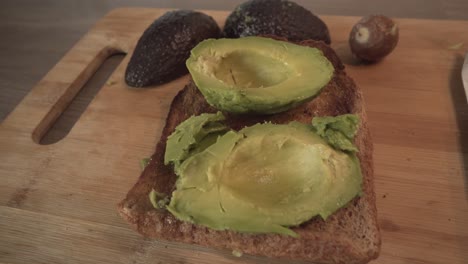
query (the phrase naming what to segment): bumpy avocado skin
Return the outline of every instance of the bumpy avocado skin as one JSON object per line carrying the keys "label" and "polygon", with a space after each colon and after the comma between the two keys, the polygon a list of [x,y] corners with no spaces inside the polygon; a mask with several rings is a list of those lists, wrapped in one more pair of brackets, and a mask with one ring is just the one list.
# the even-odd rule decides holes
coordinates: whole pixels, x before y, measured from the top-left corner
{"label": "bumpy avocado skin", "polygon": [[202,13],[188,10],[169,11],[153,22],[145,31],[142,35],[137,44],[127,67],[125,75],[125,81],[129,86],[140,87],[165,83],[187,73],[185,62],[190,54],[190,50],[203,40],[209,38],[218,38],[221,32],[219,27],[212,17]]}
{"label": "bumpy avocado skin", "polygon": [[274,35],[287,38],[292,41],[297,41],[309,39],[324,41],[327,45],[331,43],[329,32],[325,23],[319,18],[303,7],[293,2],[284,0],[250,0],[239,5],[229,16],[226,21],[224,28],[224,37],[233,38],[260,35]]}

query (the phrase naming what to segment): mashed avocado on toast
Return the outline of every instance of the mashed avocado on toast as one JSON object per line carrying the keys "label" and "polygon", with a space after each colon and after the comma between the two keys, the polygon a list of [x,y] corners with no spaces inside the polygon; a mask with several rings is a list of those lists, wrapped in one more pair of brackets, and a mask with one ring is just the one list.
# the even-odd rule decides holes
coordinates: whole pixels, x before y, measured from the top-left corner
{"label": "mashed avocado on toast", "polygon": [[269,123],[263,123],[244,128],[239,131],[228,130],[223,123],[224,116],[219,112],[215,114],[204,114],[192,117],[181,123],[168,138],[165,156],[165,163],[174,165],[178,177],[175,190],[167,208],[176,218],[218,230],[231,229],[239,232],[258,233],[276,233],[295,237],[297,234],[287,227],[299,225],[318,215],[324,219],[353,199],[361,190],[362,177],[359,164],[352,141],[357,129],[358,119],[356,115],[346,115],[335,117],[316,117],[310,125],[296,122],[281,125]]}

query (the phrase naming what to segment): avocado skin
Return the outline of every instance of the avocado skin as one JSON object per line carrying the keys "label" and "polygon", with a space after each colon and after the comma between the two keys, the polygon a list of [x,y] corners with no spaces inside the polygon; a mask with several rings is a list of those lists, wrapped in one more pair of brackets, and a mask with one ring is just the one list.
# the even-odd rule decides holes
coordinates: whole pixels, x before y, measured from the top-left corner
{"label": "avocado skin", "polygon": [[229,16],[226,21],[223,32],[224,37],[231,38],[260,35],[274,35],[286,38],[291,41],[298,41],[310,39],[323,41],[329,45],[331,42],[329,32],[325,23],[319,18],[303,7],[291,1],[279,0],[250,0],[239,5]]}
{"label": "avocado skin", "polygon": [[190,54],[190,50],[203,40],[209,38],[218,38],[221,32],[219,27],[212,17],[199,12],[187,10],[169,11],[153,22],[145,31],[142,35],[137,44],[127,67],[125,75],[125,81],[129,86],[140,87],[166,83],[187,73],[185,62]]}

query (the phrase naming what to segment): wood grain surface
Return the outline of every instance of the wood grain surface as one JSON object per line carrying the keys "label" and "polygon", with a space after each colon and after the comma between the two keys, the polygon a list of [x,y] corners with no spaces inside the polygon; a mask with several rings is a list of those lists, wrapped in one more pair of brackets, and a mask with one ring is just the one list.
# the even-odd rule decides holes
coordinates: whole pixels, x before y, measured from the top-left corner
{"label": "wood grain surface", "polygon": [[[11,263],[283,263],[283,261],[247,256],[236,258],[226,251],[219,251],[187,245],[146,240],[131,230],[117,214],[116,205],[140,175],[139,160],[151,154],[158,139],[172,98],[186,84],[187,76],[154,89],[132,89],[125,85],[123,75],[129,56],[125,58],[91,102],[67,136],[55,144],[39,145],[40,139],[102,61],[115,52],[124,52],[130,54],[136,41],[146,27],[166,10],[134,8],[114,10],[94,26],[34,88],[0,126],[0,262]],[[381,258],[371,263],[399,264],[408,263],[466,263],[468,255],[468,109],[461,81],[460,72],[468,41],[468,22],[398,19],[400,30],[400,42],[395,51],[382,62],[374,65],[358,65],[350,56],[347,44],[348,33],[358,17],[322,16],[332,32],[332,45],[347,65],[347,72],[363,90],[366,99],[369,121],[375,144],[375,157],[377,204],[383,239]],[[206,11],[222,25],[227,12]],[[457,49],[452,46],[458,43],[466,43]]]}

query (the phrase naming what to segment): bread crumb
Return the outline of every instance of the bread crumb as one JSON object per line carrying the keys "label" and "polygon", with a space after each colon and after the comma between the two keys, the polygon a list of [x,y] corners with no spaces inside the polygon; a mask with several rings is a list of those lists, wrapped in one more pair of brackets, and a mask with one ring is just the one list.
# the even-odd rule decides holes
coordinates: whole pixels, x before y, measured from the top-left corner
{"label": "bread crumb", "polygon": [[459,43],[458,43],[448,46],[448,49],[451,50],[456,50],[460,49],[463,45],[465,43],[461,42]]}
{"label": "bread crumb", "polygon": [[232,253],[233,256],[237,257],[241,257],[243,254],[241,251],[237,250],[233,250]]}

